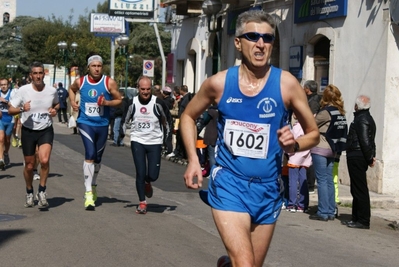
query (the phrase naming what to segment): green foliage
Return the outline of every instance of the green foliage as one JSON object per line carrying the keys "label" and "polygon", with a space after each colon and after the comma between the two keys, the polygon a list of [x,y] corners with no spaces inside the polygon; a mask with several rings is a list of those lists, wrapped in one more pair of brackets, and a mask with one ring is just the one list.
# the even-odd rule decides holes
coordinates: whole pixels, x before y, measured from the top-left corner
{"label": "green foliage", "polygon": [[[110,38],[96,37],[90,30],[90,13],[108,13],[108,0],[98,4],[96,10],[89,11],[85,9],[85,15],[81,15],[75,25],[72,24],[73,10],[66,20],[57,17],[53,14],[50,18],[35,18],[27,16],[19,16],[12,22],[0,28],[0,73],[1,77],[9,76],[6,66],[8,64],[17,64],[19,69],[13,74],[14,78],[20,78],[28,75],[28,66],[34,61],[40,61],[46,64],[55,64],[62,67],[66,61],[66,67],[78,66],[81,74],[84,75],[87,68],[86,55],[93,50],[102,56],[104,61],[104,74],[110,74],[111,42]],[[117,50],[115,54],[115,63],[114,68],[115,80],[124,87],[126,60],[129,60],[128,70],[129,86],[135,86],[135,81],[142,73],[143,60],[155,60],[155,66],[154,70],[155,78],[154,82],[160,84],[162,75],[162,63],[154,28],[146,23],[130,23],[131,34],[129,44],[125,53]],[[158,25],[165,56],[170,52],[171,37],[169,32],[165,32],[162,25]],[[61,41],[66,41],[69,47],[66,53],[62,54],[57,45]],[[79,45],[75,54],[71,49],[70,45],[75,42]],[[131,60],[125,55],[135,55]]]}

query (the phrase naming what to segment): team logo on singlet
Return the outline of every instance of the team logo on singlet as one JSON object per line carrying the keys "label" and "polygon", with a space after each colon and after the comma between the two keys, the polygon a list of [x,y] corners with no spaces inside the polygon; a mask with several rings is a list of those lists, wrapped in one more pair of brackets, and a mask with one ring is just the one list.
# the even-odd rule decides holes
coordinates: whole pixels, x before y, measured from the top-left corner
{"label": "team logo on singlet", "polygon": [[149,114],[149,112],[148,112],[146,107],[141,107],[140,109],[140,113],[143,114]]}
{"label": "team logo on singlet", "polygon": [[88,92],[88,96],[92,98],[94,98],[98,96],[98,92],[94,89],[90,89]]}
{"label": "team logo on singlet", "polygon": [[272,98],[266,97],[268,98],[264,98],[258,102],[257,108],[260,110],[259,118],[268,118],[273,117],[275,116],[275,112],[274,114],[273,109],[277,107],[277,102]]}

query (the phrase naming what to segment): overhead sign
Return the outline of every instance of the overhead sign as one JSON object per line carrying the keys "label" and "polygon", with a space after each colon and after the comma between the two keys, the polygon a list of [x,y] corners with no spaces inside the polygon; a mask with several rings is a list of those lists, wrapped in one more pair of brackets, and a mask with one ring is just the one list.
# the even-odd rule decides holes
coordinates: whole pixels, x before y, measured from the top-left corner
{"label": "overhead sign", "polygon": [[109,15],[116,16],[122,16],[131,18],[152,19],[154,18],[154,0],[109,0]]}
{"label": "overhead sign", "polygon": [[311,21],[316,21],[345,16],[347,16],[347,8],[348,0],[295,0],[294,17],[294,23],[299,23]]}
{"label": "overhead sign", "polygon": [[109,16],[108,14],[102,13],[91,13],[91,29],[90,27],[91,32],[95,33],[108,34],[116,34],[125,33],[125,18],[121,16]]}
{"label": "overhead sign", "polygon": [[154,60],[143,60],[143,75],[145,75],[149,77],[154,77]]}

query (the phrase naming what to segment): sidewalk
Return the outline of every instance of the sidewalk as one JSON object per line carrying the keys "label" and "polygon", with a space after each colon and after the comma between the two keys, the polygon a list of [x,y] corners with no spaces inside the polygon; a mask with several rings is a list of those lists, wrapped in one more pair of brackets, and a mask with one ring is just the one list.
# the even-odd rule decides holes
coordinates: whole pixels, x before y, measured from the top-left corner
{"label": "sidewalk", "polygon": [[[369,191],[370,196],[371,208],[371,212],[372,216],[375,216],[394,222],[394,221],[399,222],[399,196],[395,196],[375,193],[376,192]],[[339,184],[339,198],[341,202],[340,206],[352,208],[352,196],[350,192],[350,186]],[[317,189],[315,194],[310,195],[310,201],[316,204],[318,198],[317,193]]]}
{"label": "sidewalk", "polygon": [[[399,223],[399,196],[380,194],[370,191],[371,212],[372,216],[376,216],[385,219],[389,221],[395,222],[395,221]],[[345,207],[352,208],[352,196],[350,192],[350,186],[339,184],[339,197],[341,202],[340,206]],[[125,146],[130,147],[130,130],[128,129],[125,136],[124,141]],[[317,200],[318,198],[316,189],[315,194],[310,195],[310,201],[315,205],[317,205]]]}

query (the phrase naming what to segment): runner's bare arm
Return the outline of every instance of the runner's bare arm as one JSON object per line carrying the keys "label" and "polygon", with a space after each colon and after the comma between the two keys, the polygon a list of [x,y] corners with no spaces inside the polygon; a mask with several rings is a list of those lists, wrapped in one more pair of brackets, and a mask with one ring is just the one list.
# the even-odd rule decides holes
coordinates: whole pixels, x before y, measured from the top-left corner
{"label": "runner's bare arm", "polygon": [[290,132],[288,127],[285,127],[278,131],[280,145],[285,151],[290,152],[294,151],[295,143],[296,141],[299,145],[299,151],[307,150],[315,146],[319,143],[319,131],[312,113],[309,107],[306,96],[304,91],[294,76],[283,70],[281,80],[281,87],[283,100],[287,108],[293,110],[304,131],[304,135],[295,140]]}

